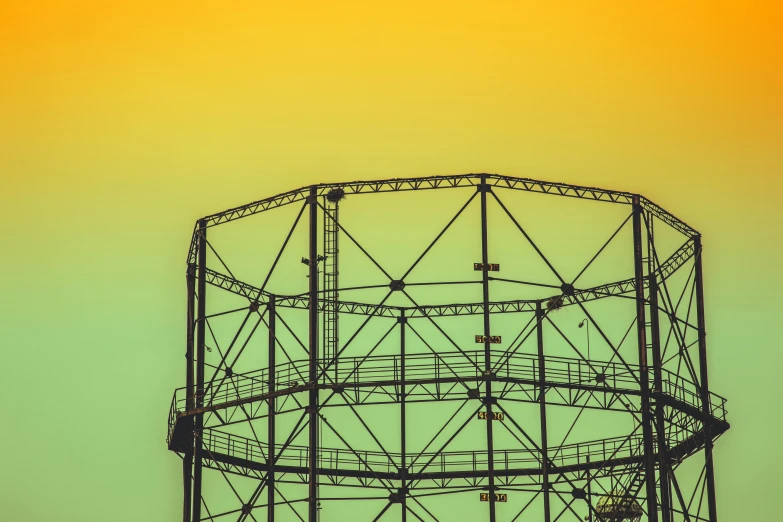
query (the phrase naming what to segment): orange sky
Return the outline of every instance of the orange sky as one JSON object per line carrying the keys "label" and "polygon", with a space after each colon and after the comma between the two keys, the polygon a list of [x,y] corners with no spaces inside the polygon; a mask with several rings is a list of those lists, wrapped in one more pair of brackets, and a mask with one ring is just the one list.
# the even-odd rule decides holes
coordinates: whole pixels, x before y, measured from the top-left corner
{"label": "orange sky", "polygon": [[[763,385],[777,379],[779,341],[769,325],[779,322],[783,170],[783,3],[770,1],[628,2],[339,2],[139,2],[1,2],[0,10],[0,215],[3,340],[29,349],[15,351],[8,367],[38,369],[49,381],[37,389],[42,402],[72,383],[66,377],[81,371],[73,361],[90,356],[101,369],[112,363],[102,339],[119,338],[134,350],[156,361],[153,379],[161,385],[114,422],[134,419],[138,432],[113,433],[108,422],[90,428],[108,430],[106,441],[89,441],[70,433],[55,441],[46,437],[46,422],[70,422],[69,411],[42,418],[23,404],[14,405],[15,423],[1,423],[12,444],[33,443],[55,463],[80,452],[103,464],[109,454],[124,464],[142,502],[127,509],[127,520],[168,520],[164,509],[178,493],[175,462],[162,446],[164,401],[181,375],[181,346],[184,258],[195,218],[310,183],[485,171],[642,193],[704,233],[713,380],[728,398],[733,430],[720,442],[719,491],[734,496],[722,504],[732,521],[747,515],[745,501],[761,506],[777,493],[775,478],[754,485],[742,479],[779,437],[764,414],[780,408]],[[58,506],[60,520],[85,519],[72,490],[88,482],[113,519],[127,500],[106,480],[48,474],[51,503],[24,502],[24,484],[38,483],[37,472],[20,453],[0,468],[0,489],[19,495],[12,508],[34,520],[52,520],[48,506]],[[115,383],[98,370],[79,381],[84,393]],[[27,390],[29,375],[14,370],[0,384]],[[121,440],[131,450],[118,457],[107,441]],[[108,394],[99,411],[117,412]],[[150,470],[166,469],[172,475],[149,479]],[[128,316],[146,328],[128,332]]]}

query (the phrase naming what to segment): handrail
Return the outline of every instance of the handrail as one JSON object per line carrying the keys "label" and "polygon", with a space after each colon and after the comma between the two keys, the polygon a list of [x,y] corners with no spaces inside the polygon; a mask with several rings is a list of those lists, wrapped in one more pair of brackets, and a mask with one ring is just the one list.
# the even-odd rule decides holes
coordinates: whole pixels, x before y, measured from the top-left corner
{"label": "handrail", "polygon": [[[605,386],[614,390],[637,390],[638,366],[614,362],[594,361],[556,356],[546,356],[545,374],[547,385]],[[483,366],[484,351],[474,350],[465,352],[415,353],[405,355],[406,381],[435,381],[449,378],[476,380],[483,379],[480,370]],[[349,387],[367,383],[400,381],[400,354],[363,357],[340,357],[324,373],[324,383]],[[263,396],[268,391],[268,368],[242,373],[220,384],[215,384],[204,393],[203,402],[205,406],[216,406]],[[491,351],[491,361],[498,379],[510,379],[537,384],[539,375],[537,354],[516,353],[509,358],[506,351]],[[661,394],[692,407],[701,409],[701,393],[694,383],[664,368]],[[307,384],[302,377],[308,375],[308,360],[297,360],[277,365],[274,372],[277,390],[281,392]],[[177,417],[187,412],[187,399],[184,387],[175,390],[169,415],[169,436]],[[722,422],[726,419],[726,399],[714,393],[710,393],[709,411],[712,416]],[[324,371],[327,360],[318,360],[319,370]],[[596,381],[597,374],[601,375],[602,385]],[[649,369],[651,382],[653,369]]]}
{"label": "handrail", "polygon": [[[642,435],[634,435],[575,443],[549,448],[550,465],[560,468],[565,468],[607,461],[634,458],[643,454],[644,441]],[[318,468],[364,471],[369,472],[397,473],[401,454],[392,452],[387,454],[381,451],[355,450],[335,448],[319,448]],[[413,475],[436,468],[439,472],[470,471],[484,471],[488,465],[488,450],[471,451],[427,452],[417,454],[414,462],[409,465],[408,473]],[[252,439],[212,429],[205,429],[202,438],[207,453],[224,455],[262,464],[267,464],[268,445]],[[540,469],[541,455],[537,449],[529,448],[494,449],[493,460],[498,469]],[[275,465],[304,468],[308,466],[309,450],[307,446],[290,445],[285,448],[278,443],[275,453],[278,457]],[[426,466],[434,458],[433,463]]]}

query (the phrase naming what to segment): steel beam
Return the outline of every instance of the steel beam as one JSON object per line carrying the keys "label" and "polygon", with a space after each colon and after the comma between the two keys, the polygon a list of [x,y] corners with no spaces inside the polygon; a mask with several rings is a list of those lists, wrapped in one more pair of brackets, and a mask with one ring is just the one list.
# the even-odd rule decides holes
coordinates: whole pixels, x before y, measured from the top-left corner
{"label": "steel beam", "polygon": [[[206,311],[206,285],[207,229],[206,222],[201,220],[198,225],[199,229],[198,254],[198,299],[196,353],[197,362],[195,392],[195,408],[201,408],[204,404],[205,357]],[[192,518],[193,522],[201,521],[201,498],[202,476],[203,443],[202,439],[203,413],[197,413],[194,420],[195,449],[194,456],[195,460],[193,478]]]}
{"label": "steel beam", "polygon": [[[587,491],[587,502],[589,507],[588,512],[587,522],[593,522],[593,512],[594,510],[592,500],[592,480],[589,468],[586,472],[587,484],[586,483]],[[586,459],[589,466],[591,460],[589,454]]]}
{"label": "steel beam", "polygon": [[309,427],[308,476],[308,522],[317,522],[318,508],[318,479],[317,475],[318,443],[319,399],[317,383],[318,371],[317,365],[318,359],[318,308],[317,301],[318,297],[317,242],[318,238],[317,223],[318,212],[317,197],[317,189],[314,185],[310,190],[308,203],[310,207],[309,238],[309,372],[308,379],[312,386],[309,391],[308,413]]}
{"label": "steel beam", "polygon": [[490,522],[495,522],[496,518],[495,493],[494,451],[493,435],[492,380],[492,368],[490,348],[490,341],[491,331],[489,309],[489,276],[487,205],[487,193],[492,189],[486,182],[486,176],[482,175],[478,189],[480,193],[482,267],[483,319],[484,351],[484,370],[485,392],[484,401],[487,410],[486,431],[487,439],[488,457],[489,513]]}
{"label": "steel beam", "polygon": [[268,522],[274,522],[275,516],[275,464],[276,456],[275,452],[276,436],[275,422],[276,406],[275,386],[276,344],[276,319],[275,296],[271,295],[267,304],[268,316],[268,390],[270,395],[268,400],[268,430],[267,437],[268,447],[267,456],[269,469],[266,482],[267,496],[267,518]]}
{"label": "steel beam", "polygon": [[642,217],[642,209],[638,196],[635,196],[633,206],[633,233],[634,263],[636,287],[636,315],[638,339],[639,371],[639,378],[641,395],[642,425],[645,453],[644,471],[645,475],[648,521],[653,522],[658,522],[655,468],[655,463],[652,414],[651,409],[651,396],[649,384],[649,372],[647,358],[646,322],[645,313],[646,300],[644,291]]}
{"label": "steel beam", "polygon": [[546,402],[545,398],[546,390],[545,364],[543,336],[543,325],[544,315],[541,302],[538,302],[536,309],[536,323],[538,358],[538,374],[539,402],[541,433],[541,444],[542,484],[544,507],[544,522],[551,522],[549,467],[548,445]]}
{"label": "steel beam", "polygon": [[[707,354],[705,320],[703,278],[702,255],[703,251],[700,234],[694,237],[696,254],[695,259],[695,281],[699,354],[702,407],[702,412],[711,415],[710,397],[708,378]],[[711,426],[706,422],[704,426],[705,436],[705,475],[710,522],[717,522],[716,496],[713,460],[713,441],[711,435]]]}
{"label": "steel beam", "polygon": [[[697,233],[691,227],[648,199],[630,193],[559,183],[554,183],[494,174],[462,174],[457,175],[410,178],[402,178],[315,185],[308,188],[300,188],[284,193],[205,217],[201,220],[212,226],[231,221],[306,199],[315,190],[317,195],[326,195],[330,189],[339,187],[349,194],[355,194],[453,188],[475,186],[481,184],[488,184],[495,187],[614,203],[629,204],[634,198],[647,210],[676,230],[687,236]],[[190,246],[188,257],[190,263],[196,258],[197,239],[195,233]]]}
{"label": "steel beam", "polygon": [[[563,296],[563,307],[614,296],[624,296],[635,291],[635,280],[632,278],[585,289],[576,289],[572,295]],[[206,273],[207,283],[228,292],[265,304],[270,294],[262,289],[208,268]],[[325,310],[331,307],[337,313],[363,315],[376,315],[380,317],[397,317],[398,307],[380,304],[362,303],[342,300],[333,302],[323,298],[318,301],[318,309]],[[410,312],[409,318],[469,315],[481,315],[485,307],[483,302],[436,305],[427,305],[403,307]],[[489,313],[534,312],[536,299],[489,302]],[[667,277],[681,267],[692,255],[689,241],[662,264],[657,273],[661,278]],[[301,295],[277,296],[278,307],[306,309],[309,307],[309,297]]]}
{"label": "steel beam", "polygon": [[401,449],[400,460],[401,506],[401,522],[407,522],[407,446],[406,435],[407,431],[406,422],[406,394],[407,392],[405,383],[406,379],[406,350],[405,333],[407,318],[405,314],[405,310],[400,310],[400,315],[399,319],[400,325],[400,416],[400,441]]}
{"label": "steel beam", "polygon": [[196,393],[194,381],[194,328],[196,328],[195,315],[195,298],[196,268],[196,264],[189,264],[186,277],[187,287],[187,321],[186,344],[186,409],[190,410],[195,407],[195,395]]}
{"label": "steel beam", "polygon": [[[196,266],[192,263],[188,265],[186,276],[187,298],[187,319],[186,342],[186,410],[195,407],[194,398],[195,394],[194,383],[194,359],[193,346],[194,336],[195,288]],[[184,492],[183,513],[183,522],[190,522],[191,514],[192,490],[193,444],[193,432],[191,431],[187,438],[183,461],[183,488]]]}

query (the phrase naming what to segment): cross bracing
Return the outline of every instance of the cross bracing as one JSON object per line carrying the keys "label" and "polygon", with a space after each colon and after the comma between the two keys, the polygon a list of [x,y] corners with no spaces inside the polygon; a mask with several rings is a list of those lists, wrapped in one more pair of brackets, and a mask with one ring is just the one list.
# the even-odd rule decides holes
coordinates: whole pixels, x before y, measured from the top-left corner
{"label": "cross bracing", "polygon": [[[176,392],[169,413],[168,447],[183,457],[184,500],[182,520],[338,520],[339,507],[352,500],[373,512],[367,519],[445,520],[443,498],[453,505],[473,497],[464,509],[486,508],[478,519],[517,520],[523,515],[544,520],[616,520],[619,512],[653,521],[717,520],[713,444],[728,428],[725,400],[711,391],[707,381],[701,235],[664,209],[637,194],[488,174],[463,175],[314,185],[205,217],[197,222],[188,257],[187,384]],[[418,193],[448,188],[471,196],[406,270],[390,269],[339,212],[330,212],[327,197],[338,192],[348,213],[355,197],[397,192]],[[549,252],[552,246],[531,231],[535,224],[512,204],[515,192],[608,203],[627,209],[617,228],[572,278]],[[263,281],[254,284],[231,269],[235,259],[214,242],[215,227],[294,203],[300,211]],[[437,255],[444,234],[478,207],[480,222],[474,243],[476,276],[469,280],[421,278],[427,259]],[[518,265],[524,272],[537,261],[549,277],[538,280],[507,274],[509,263],[495,264],[497,237],[489,233],[501,217],[514,233],[502,242],[526,245],[533,256]],[[308,237],[306,292],[278,291],[275,280],[299,229]],[[582,278],[619,247],[631,254],[633,274],[593,284]],[[344,251],[337,262],[337,238],[367,261],[380,280],[359,285],[338,274],[347,257]],[[432,300],[429,288],[476,288],[479,299]],[[411,431],[411,416],[425,406],[442,419]],[[224,495],[208,495],[205,470],[225,482]],[[506,299],[508,287],[539,289],[533,297]],[[397,410],[396,418],[380,425],[374,412]],[[579,331],[567,324],[576,313],[580,316]]]}

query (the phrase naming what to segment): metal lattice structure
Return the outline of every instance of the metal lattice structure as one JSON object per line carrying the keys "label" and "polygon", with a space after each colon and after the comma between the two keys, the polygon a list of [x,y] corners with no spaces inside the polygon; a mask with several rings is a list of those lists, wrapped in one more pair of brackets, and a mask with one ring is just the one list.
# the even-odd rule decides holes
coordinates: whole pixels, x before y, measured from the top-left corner
{"label": "metal lattice structure", "polygon": [[[701,234],[648,199],[635,194],[489,174],[462,175],[314,185],[201,218],[196,224],[187,259],[186,386],[175,391],[168,418],[168,448],[183,457],[183,520],[307,520],[477,520],[717,521],[713,452],[714,441],[729,428],[724,399],[710,391],[708,383]],[[422,193],[448,189],[462,203],[458,210],[404,269],[388,270],[359,236],[374,227],[374,215],[364,210],[354,226],[346,221],[355,202],[382,193]],[[553,232],[559,220],[515,211],[512,199],[522,193],[551,204],[557,196],[620,212],[611,232],[581,263],[574,246],[584,239]],[[279,245],[254,236],[240,240],[237,256],[259,241],[263,246],[249,266],[264,264],[265,277],[252,281],[231,270],[232,257],[212,242],[218,226],[284,207],[297,210],[291,230],[272,221],[272,229],[287,232]],[[471,214],[476,226],[459,236],[447,257],[437,251],[449,229]],[[611,251],[618,254],[590,285],[583,281]],[[541,243],[542,237],[562,241],[566,248],[553,257]],[[436,279],[414,277],[434,255]],[[283,286],[302,286],[302,292],[281,292]],[[356,283],[371,272],[379,281]],[[440,280],[451,269],[459,280]],[[551,231],[535,237],[535,225]],[[426,211],[440,216],[435,205]]]}

